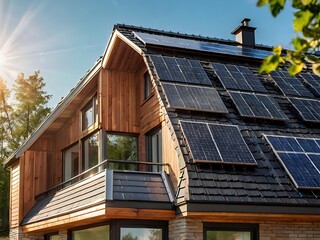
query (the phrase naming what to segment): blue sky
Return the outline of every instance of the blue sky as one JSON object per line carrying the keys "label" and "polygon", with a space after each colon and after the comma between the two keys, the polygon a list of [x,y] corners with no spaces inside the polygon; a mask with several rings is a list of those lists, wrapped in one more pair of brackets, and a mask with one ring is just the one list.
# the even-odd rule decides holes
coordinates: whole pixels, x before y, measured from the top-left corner
{"label": "blue sky", "polygon": [[53,96],[48,106],[54,107],[71,89],[103,53],[110,36],[114,24],[120,23],[213,37],[228,39],[234,39],[231,31],[238,26],[243,18],[252,18],[250,25],[256,27],[256,42],[261,44],[290,46],[290,40],[295,34],[292,27],[293,10],[288,8],[274,19],[269,12],[267,7],[260,8],[256,7],[256,0],[120,0],[0,0],[0,51],[6,58],[0,66],[0,76],[6,80],[9,88],[20,71],[30,76],[36,69],[40,71],[46,82],[46,91]]}

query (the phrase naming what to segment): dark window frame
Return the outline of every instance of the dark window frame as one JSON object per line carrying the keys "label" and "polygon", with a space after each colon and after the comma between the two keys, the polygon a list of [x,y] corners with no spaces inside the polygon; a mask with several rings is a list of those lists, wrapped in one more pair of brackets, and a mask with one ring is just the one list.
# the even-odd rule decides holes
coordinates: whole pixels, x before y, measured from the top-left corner
{"label": "dark window frame", "polygon": [[112,234],[111,232],[112,226],[112,225],[110,221],[108,221],[106,222],[95,223],[93,224],[77,227],[68,229],[67,234],[67,239],[69,240],[73,240],[72,237],[72,233],[75,231],[83,230],[97,227],[109,225],[109,239],[113,239],[111,238]]}
{"label": "dark window frame", "polygon": [[152,94],[152,88],[153,88],[152,86],[151,77],[148,71],[146,72],[145,72],[143,76],[144,80],[144,100],[147,100]]}
{"label": "dark window frame", "polygon": [[251,234],[251,239],[249,240],[259,240],[259,224],[249,223],[204,223],[203,226],[203,239],[206,240],[207,238],[207,231],[233,231],[246,232],[250,232]]}
{"label": "dark window frame", "polygon": [[89,166],[88,169],[85,169],[85,149],[84,145],[86,140],[87,140],[93,136],[95,135],[97,136],[98,150],[98,154],[97,165],[101,162],[99,155],[100,148],[99,144],[100,145],[99,139],[100,131],[94,131],[85,137],[81,139],[81,160],[80,173],[81,173],[91,168]]}
{"label": "dark window frame", "polygon": [[50,240],[50,237],[53,236],[59,236],[59,232],[53,232],[51,233],[45,234],[44,236],[44,240]]}
{"label": "dark window frame", "polygon": [[[153,146],[152,141],[152,136],[153,136],[160,131],[161,131],[161,140],[162,142],[162,127],[161,125],[157,127],[146,133],[146,152],[147,162],[154,162],[152,158],[153,149],[152,146]],[[161,142],[161,163],[163,162],[163,147]],[[158,171],[160,171],[160,168],[162,167],[158,167]],[[159,149],[157,149],[157,152],[159,152]],[[153,169],[149,169],[150,172]],[[159,161],[155,162],[158,163],[158,162]],[[150,168],[152,167],[151,165]]]}
{"label": "dark window frame", "polygon": [[121,227],[126,228],[156,228],[161,229],[163,234],[162,236],[162,240],[168,240],[168,221],[157,221],[137,220],[115,220],[114,222],[113,220],[111,235],[111,239],[120,239],[120,231]]}

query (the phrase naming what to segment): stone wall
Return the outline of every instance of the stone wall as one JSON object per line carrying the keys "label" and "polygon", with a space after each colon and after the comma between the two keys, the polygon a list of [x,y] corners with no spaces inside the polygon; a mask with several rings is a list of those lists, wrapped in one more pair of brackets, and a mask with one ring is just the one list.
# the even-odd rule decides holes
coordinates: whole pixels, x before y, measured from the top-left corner
{"label": "stone wall", "polygon": [[20,227],[15,227],[17,228],[11,228],[10,230],[9,239],[12,240],[44,240],[44,236],[42,235],[37,235],[25,234],[22,232]]}

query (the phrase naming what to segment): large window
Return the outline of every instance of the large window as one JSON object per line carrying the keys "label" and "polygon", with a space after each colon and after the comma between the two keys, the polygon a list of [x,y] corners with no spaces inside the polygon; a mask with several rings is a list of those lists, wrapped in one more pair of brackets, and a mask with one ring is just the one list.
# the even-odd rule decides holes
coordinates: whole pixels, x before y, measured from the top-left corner
{"label": "large window", "polygon": [[63,151],[63,175],[64,181],[66,181],[71,178],[79,174],[79,149],[78,144],[76,144],[71,147]]}
{"label": "large window", "polygon": [[98,138],[98,133],[94,133],[96,134],[93,134],[84,140],[83,141],[82,147],[83,151],[82,160],[82,170],[84,171],[89,169],[95,166],[99,163],[99,157]]}
{"label": "large window", "polygon": [[212,223],[205,223],[204,226],[204,239],[207,240],[258,240],[258,225],[256,224],[250,224],[232,223],[228,224]]}
{"label": "large window", "polygon": [[110,236],[110,226],[108,225],[102,225],[104,226],[100,226],[89,228],[78,230],[73,231],[71,232],[71,236],[72,240],[109,240]]}
{"label": "large window", "polygon": [[[148,161],[151,162],[158,163],[162,163],[162,132],[161,128],[151,132],[147,137],[147,149]],[[154,172],[158,172],[161,171],[161,166],[153,165],[151,170]]]}
{"label": "large window", "polygon": [[46,234],[44,238],[46,240],[59,240],[59,234],[57,233],[49,233],[51,234]]}
{"label": "large window", "polygon": [[[137,138],[138,137],[129,135],[111,134],[107,133],[105,139],[105,150],[104,148],[105,155],[105,159],[110,160],[132,161],[137,161],[137,149],[138,151],[137,142]],[[135,164],[123,163],[110,163],[109,168],[125,170],[137,170],[137,165]]]}
{"label": "large window", "polygon": [[82,118],[82,131],[87,129],[94,125],[96,122],[98,117],[97,104],[97,98],[98,97],[94,96],[81,111]]}
{"label": "large window", "polygon": [[146,240],[144,239],[150,240],[148,239],[155,240],[162,240],[163,238],[163,236],[162,229],[156,228],[135,228],[121,227],[120,230],[120,239],[123,240]]}

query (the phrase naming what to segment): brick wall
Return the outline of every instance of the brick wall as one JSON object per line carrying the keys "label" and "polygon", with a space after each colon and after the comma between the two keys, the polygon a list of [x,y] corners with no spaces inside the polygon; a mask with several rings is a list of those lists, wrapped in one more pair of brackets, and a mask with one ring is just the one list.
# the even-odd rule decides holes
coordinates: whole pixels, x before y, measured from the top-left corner
{"label": "brick wall", "polygon": [[10,230],[9,239],[12,240],[42,240],[44,239],[43,235],[36,235],[26,234],[22,233],[20,226],[15,228],[11,228]]}
{"label": "brick wall", "polygon": [[[260,240],[320,240],[320,223],[294,223],[272,222],[259,222],[259,232]],[[203,240],[203,223],[201,220],[180,218],[169,222],[169,240]]]}

